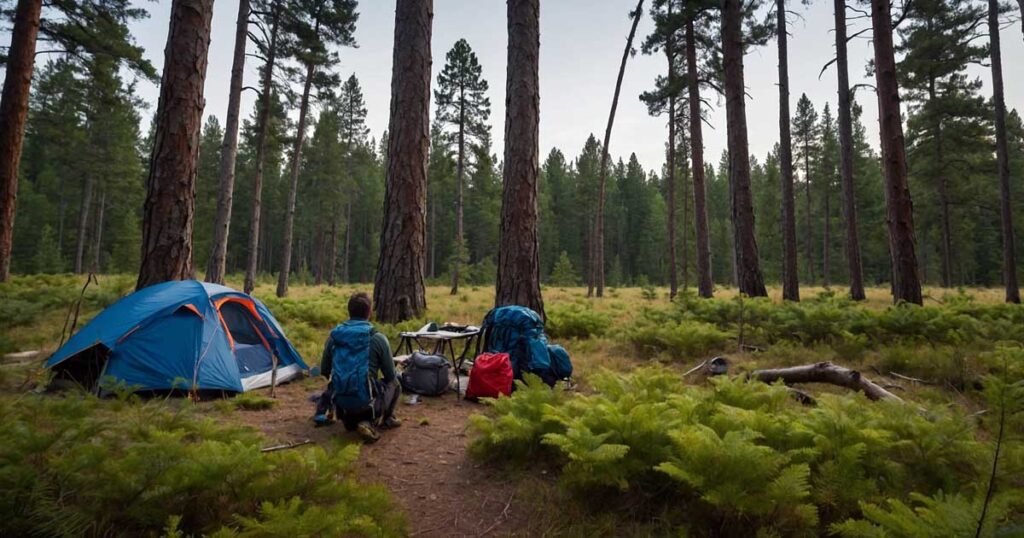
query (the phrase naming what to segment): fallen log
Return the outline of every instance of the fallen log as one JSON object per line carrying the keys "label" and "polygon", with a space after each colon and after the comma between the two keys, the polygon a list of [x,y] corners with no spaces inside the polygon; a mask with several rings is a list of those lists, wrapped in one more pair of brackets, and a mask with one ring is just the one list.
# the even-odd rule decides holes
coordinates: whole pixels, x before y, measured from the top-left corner
{"label": "fallen log", "polygon": [[763,382],[770,383],[781,380],[787,385],[806,383],[826,383],[862,392],[871,400],[886,400],[902,402],[902,399],[880,386],[865,378],[857,371],[827,362],[783,368],[758,370],[751,373],[751,377]]}

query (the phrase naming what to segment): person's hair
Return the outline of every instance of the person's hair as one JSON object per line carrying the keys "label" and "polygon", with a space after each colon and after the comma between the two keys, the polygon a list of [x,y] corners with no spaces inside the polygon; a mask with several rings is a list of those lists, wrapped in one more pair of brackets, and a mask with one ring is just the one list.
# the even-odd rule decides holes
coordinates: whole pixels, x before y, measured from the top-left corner
{"label": "person's hair", "polygon": [[348,300],[348,310],[350,318],[355,319],[366,320],[369,318],[371,310],[371,298],[364,292],[357,292]]}

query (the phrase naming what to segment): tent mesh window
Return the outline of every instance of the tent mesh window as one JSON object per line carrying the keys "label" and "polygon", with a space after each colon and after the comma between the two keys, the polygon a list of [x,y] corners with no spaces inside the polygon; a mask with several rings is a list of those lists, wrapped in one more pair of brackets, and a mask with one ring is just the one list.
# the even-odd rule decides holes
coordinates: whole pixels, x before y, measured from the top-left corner
{"label": "tent mesh window", "polygon": [[220,313],[234,341],[235,346],[234,350],[241,376],[245,377],[265,372],[272,368],[272,358],[270,350],[266,346],[266,341],[257,327],[260,322],[254,318],[248,309],[240,303],[229,301],[220,305]]}

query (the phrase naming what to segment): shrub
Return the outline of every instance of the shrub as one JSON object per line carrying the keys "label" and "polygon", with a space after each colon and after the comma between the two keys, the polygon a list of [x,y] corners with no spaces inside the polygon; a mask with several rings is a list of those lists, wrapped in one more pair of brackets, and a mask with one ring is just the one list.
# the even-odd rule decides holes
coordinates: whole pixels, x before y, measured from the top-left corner
{"label": "shrub", "polygon": [[[520,456],[512,461],[547,461],[560,465],[560,479],[583,503],[622,494],[673,521],[685,521],[691,530],[717,528],[723,535],[818,536],[830,530],[852,536],[882,536],[885,529],[894,536],[920,536],[887,526],[872,534],[854,534],[879,525],[877,516],[907,505],[959,501],[942,497],[942,491],[957,491],[972,507],[984,493],[990,461],[990,448],[976,438],[973,420],[938,408],[917,414],[901,403],[869,402],[861,394],[819,395],[817,408],[807,409],[794,402],[785,387],[733,378],[714,378],[708,388],[688,387],[674,374],[656,367],[624,375],[605,373],[593,377],[594,394],[568,395],[549,391],[538,384],[497,401],[490,417],[473,417],[473,454],[484,459],[507,461],[510,453]],[[1017,481],[1003,481],[1002,513],[1020,509],[1021,484]],[[1013,461],[1024,451],[1017,439],[1003,448]]]}
{"label": "shrub", "polygon": [[730,338],[728,334],[711,324],[699,321],[681,321],[674,323],[670,322],[663,324],[641,323],[625,331],[626,338],[642,353],[649,354],[665,352],[679,359],[704,356],[715,350],[721,349]]}
{"label": "shrub", "polygon": [[196,416],[190,407],[168,410],[165,402],[105,401],[76,395],[62,398],[29,396],[14,400],[0,400],[0,426],[6,434],[0,448],[0,534],[12,536],[74,536],[153,535],[164,531],[169,535],[269,536],[304,528],[322,535],[399,535],[403,523],[392,514],[384,489],[355,483],[351,467],[358,454],[358,446],[307,449],[262,453],[263,437],[250,429],[225,426]]}
{"label": "shrub", "polygon": [[494,416],[476,415],[470,416],[470,424],[473,429],[481,434],[469,448],[471,453],[483,459],[502,461],[524,462],[534,457],[545,448],[540,444],[544,434],[557,429],[556,423],[545,417],[545,408],[562,402],[566,396],[560,387],[551,389],[534,374],[526,374],[524,381],[516,381],[515,397],[504,397],[483,400],[495,410]]}
{"label": "shrub", "polygon": [[230,401],[235,409],[248,410],[253,411],[270,409],[276,406],[278,402],[275,400],[259,394],[251,392],[245,392],[235,396]]}
{"label": "shrub", "polygon": [[582,305],[570,303],[555,305],[547,309],[547,321],[545,329],[548,334],[555,338],[588,338],[594,336],[602,336],[612,324],[611,317],[607,314],[597,312],[589,305]]}

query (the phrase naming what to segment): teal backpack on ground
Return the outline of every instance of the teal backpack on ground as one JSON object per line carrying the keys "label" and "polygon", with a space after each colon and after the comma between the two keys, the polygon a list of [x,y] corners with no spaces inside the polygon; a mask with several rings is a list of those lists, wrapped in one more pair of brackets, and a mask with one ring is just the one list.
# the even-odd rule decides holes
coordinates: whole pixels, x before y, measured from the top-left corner
{"label": "teal backpack on ground", "polygon": [[562,378],[553,368],[551,356],[544,331],[544,322],[537,313],[528,308],[520,306],[503,306],[491,310],[485,317],[482,328],[483,351],[491,353],[509,353],[515,379],[522,379],[523,374],[528,372],[536,374],[549,384],[553,384],[557,380]]}
{"label": "teal backpack on ground", "polygon": [[332,360],[332,372],[330,386],[335,406],[344,410],[355,411],[364,409],[370,406],[372,400],[371,383],[369,376],[369,354],[371,338],[375,331],[369,321],[351,320],[337,326],[332,332],[330,336],[334,344]]}
{"label": "teal backpack on ground", "polygon": [[573,372],[573,366],[569,355],[566,349],[560,345],[549,345],[548,350],[550,358],[552,372],[559,379],[566,379],[571,377]]}

